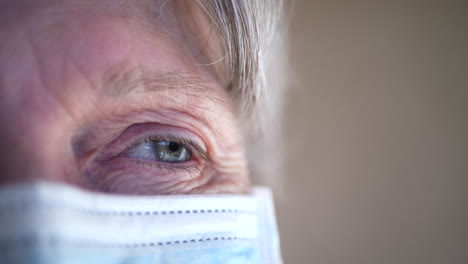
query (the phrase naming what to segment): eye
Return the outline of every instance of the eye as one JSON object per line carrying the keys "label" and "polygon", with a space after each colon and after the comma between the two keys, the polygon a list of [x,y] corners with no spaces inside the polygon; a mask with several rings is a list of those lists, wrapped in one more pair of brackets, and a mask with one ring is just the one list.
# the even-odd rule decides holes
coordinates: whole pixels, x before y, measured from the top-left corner
{"label": "eye", "polygon": [[135,144],[125,152],[125,156],[132,158],[138,159],[151,160],[163,162],[174,163],[180,163],[185,162],[191,159],[192,154],[188,147],[181,143],[173,141],[155,140],[150,140]]}

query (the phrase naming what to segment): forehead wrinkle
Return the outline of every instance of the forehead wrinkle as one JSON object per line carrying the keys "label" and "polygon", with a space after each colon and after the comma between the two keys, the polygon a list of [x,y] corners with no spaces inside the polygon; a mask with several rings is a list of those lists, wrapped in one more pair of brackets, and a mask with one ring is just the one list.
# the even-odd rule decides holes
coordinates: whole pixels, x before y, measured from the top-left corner
{"label": "forehead wrinkle", "polygon": [[80,22],[80,17],[84,17],[88,20],[101,17],[123,21],[124,23],[131,24],[148,33],[159,38],[162,36],[167,38],[177,36],[179,33],[171,15],[164,16],[164,19],[159,19],[165,14],[171,14],[175,12],[170,4],[162,7],[153,0],[130,0],[108,1],[97,1],[91,0],[85,1],[63,0],[46,0],[24,1],[16,0],[14,1],[8,1],[4,4],[0,4],[0,15],[4,23],[0,23],[0,28],[6,24],[21,21],[24,23],[29,22],[37,28],[43,24],[47,26],[55,24],[60,25],[73,21]]}

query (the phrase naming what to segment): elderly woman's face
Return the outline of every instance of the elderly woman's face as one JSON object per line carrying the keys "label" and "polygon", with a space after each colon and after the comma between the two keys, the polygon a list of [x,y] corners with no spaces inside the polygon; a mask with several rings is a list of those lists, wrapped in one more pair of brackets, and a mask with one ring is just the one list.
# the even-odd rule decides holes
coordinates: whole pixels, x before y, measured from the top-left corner
{"label": "elderly woman's face", "polygon": [[197,43],[182,24],[191,22],[170,5],[160,5],[158,1],[15,1],[3,1],[0,7],[0,65],[1,175],[1,183],[30,180],[46,180],[66,182],[89,189],[107,192],[143,194],[231,193],[244,192],[248,186],[246,162],[232,102],[214,70],[206,65],[210,62],[202,51],[203,43]]}

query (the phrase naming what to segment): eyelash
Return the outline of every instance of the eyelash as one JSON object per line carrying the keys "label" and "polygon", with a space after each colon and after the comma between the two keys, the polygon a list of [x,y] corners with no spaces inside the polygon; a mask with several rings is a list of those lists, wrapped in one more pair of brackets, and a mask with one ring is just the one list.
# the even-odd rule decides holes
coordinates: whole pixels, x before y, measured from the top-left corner
{"label": "eyelash", "polygon": [[[165,135],[160,135],[153,134],[144,136],[132,141],[128,146],[119,156],[121,155],[130,149],[144,143],[152,141],[165,141],[176,142],[181,144],[189,149],[192,153],[192,157],[200,157],[205,160],[208,160],[208,156],[206,151],[195,141],[190,139],[174,135],[169,134]],[[193,155],[194,153],[195,151],[195,155]]]}

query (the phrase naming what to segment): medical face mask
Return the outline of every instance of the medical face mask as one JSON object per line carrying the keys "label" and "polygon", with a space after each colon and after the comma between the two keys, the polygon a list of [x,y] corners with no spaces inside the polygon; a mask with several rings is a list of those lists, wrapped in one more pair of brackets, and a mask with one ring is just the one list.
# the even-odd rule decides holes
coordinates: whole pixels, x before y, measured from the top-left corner
{"label": "medical face mask", "polygon": [[191,195],[169,196],[130,196],[101,194],[84,191],[69,186],[47,183],[35,183],[1,187],[0,195],[0,263],[97,263],[101,264],[120,263],[264,263],[272,264],[281,263],[278,234],[274,214],[271,192],[264,188],[254,188],[249,195]]}

